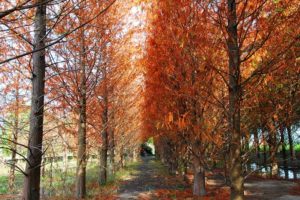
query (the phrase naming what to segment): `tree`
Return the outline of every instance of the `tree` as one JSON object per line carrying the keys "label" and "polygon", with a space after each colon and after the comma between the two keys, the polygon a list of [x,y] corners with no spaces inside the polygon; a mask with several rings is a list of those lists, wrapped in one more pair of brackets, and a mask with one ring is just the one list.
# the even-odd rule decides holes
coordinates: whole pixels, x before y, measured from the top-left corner
{"label": "tree", "polygon": [[[146,100],[145,111],[146,125],[149,129],[147,131],[158,135],[156,145],[160,156],[169,166],[171,173],[176,173],[182,163],[191,162],[194,177],[193,194],[198,196],[202,196],[206,194],[205,183],[205,170],[210,169],[210,161],[217,158],[216,147],[222,146],[222,120],[224,117],[224,112],[222,112],[222,102],[218,101],[218,97],[223,95],[218,88],[224,84],[215,78],[216,74],[211,65],[211,61],[216,58],[217,59],[218,50],[214,49],[210,50],[209,47],[214,48],[217,39],[213,38],[209,35],[201,34],[203,29],[213,31],[214,27],[207,23],[207,18],[196,5],[194,1],[186,1],[173,1],[157,2],[157,8],[154,10],[156,18],[152,19],[151,24],[156,31],[149,36],[146,62],[147,66],[146,71],[146,90],[145,95]],[[181,161],[178,157],[187,157],[189,161]]]}
{"label": "tree", "polygon": [[231,199],[239,200],[243,199],[244,193],[242,172],[241,149],[241,138],[240,117],[241,95],[241,86],[240,79],[241,81],[240,60],[240,54],[238,41],[237,18],[236,4],[235,0],[227,0],[228,21],[227,32],[228,34],[227,43],[229,62],[228,69],[229,73],[229,83],[228,87],[229,93],[229,110],[228,114],[229,120],[228,119],[229,124],[230,144],[230,153],[229,157],[230,161],[230,170],[231,192]]}
{"label": "tree", "polygon": [[29,200],[40,199],[40,175],[41,163],[43,152],[42,146],[43,138],[43,122],[44,108],[45,82],[46,60],[45,58],[46,54],[44,47],[45,47],[46,33],[46,5],[43,0],[39,0],[40,5],[36,8],[35,21],[35,28],[34,47],[33,52],[37,49],[44,49],[33,53],[32,64],[33,68],[32,75],[32,91],[31,104],[30,123],[30,127],[28,149],[26,169],[25,171],[26,175],[24,178],[23,197],[24,199]]}

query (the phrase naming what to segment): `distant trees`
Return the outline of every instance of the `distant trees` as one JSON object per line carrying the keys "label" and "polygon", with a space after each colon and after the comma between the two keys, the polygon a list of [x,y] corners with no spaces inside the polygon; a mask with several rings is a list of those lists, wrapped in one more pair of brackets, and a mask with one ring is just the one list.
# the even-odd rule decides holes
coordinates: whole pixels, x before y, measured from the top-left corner
{"label": "distant trees", "polygon": [[[77,125],[77,165],[76,198],[84,198],[86,194],[86,168],[88,156],[88,143],[87,138],[89,135],[87,134],[90,129],[97,126],[94,122],[102,124],[101,120],[95,121],[92,119],[97,117],[89,115],[97,115],[101,118],[102,107],[97,106],[98,110],[95,111],[92,105],[98,102],[96,100],[100,95],[97,89],[104,81],[105,78],[104,67],[105,69],[103,52],[107,45],[109,36],[107,26],[104,20],[95,20],[66,37],[68,39],[67,46],[59,44],[60,49],[54,51],[53,55],[58,57],[62,60],[63,64],[57,64],[53,69],[55,76],[50,80],[53,91],[62,109],[70,109],[77,117],[78,122]],[[75,17],[69,17],[69,20],[65,22],[65,27],[59,27],[56,31],[65,32],[67,27],[80,27],[99,12],[99,7],[106,5],[100,2],[91,2],[85,1],[83,2],[77,2],[81,5],[73,11]],[[100,138],[101,129],[96,129]]]}
{"label": "distant trees", "polygon": [[150,121],[145,125],[150,128],[148,132],[157,132],[159,141],[157,143],[158,152],[162,159],[170,166],[170,170],[174,173],[181,168],[180,165],[184,165],[182,171],[186,171],[187,163],[191,163],[194,174],[194,182],[193,191],[195,195],[206,195],[205,182],[205,172],[211,164],[207,157],[213,156],[217,147],[223,144],[222,137],[224,112],[222,110],[222,102],[218,102],[218,96],[223,94],[217,90],[218,84],[215,71],[211,67],[211,58],[208,56],[216,56],[207,48],[214,47],[215,39],[201,32],[202,30],[213,28],[206,22],[207,18],[198,11],[197,7],[193,7],[192,2],[186,1],[178,1],[176,4],[170,1],[157,3],[157,16],[152,23],[156,31],[149,37],[148,52],[146,59],[147,64],[145,99],[146,97],[145,118]]}
{"label": "distant trees", "polygon": [[8,188],[11,193],[15,192],[15,177],[17,172],[22,172],[19,163],[17,163],[19,155],[24,152],[20,151],[21,147],[22,147],[19,143],[19,138],[23,138],[26,132],[27,134],[27,118],[23,115],[27,115],[28,106],[24,105],[26,93],[25,95],[24,90],[28,86],[20,79],[24,76],[17,72],[12,73],[9,69],[3,69],[3,76],[7,81],[2,85],[2,89],[3,95],[0,101],[5,102],[1,108],[0,126],[2,131],[0,147],[6,154],[10,156],[10,159],[6,161],[10,168],[8,178]]}

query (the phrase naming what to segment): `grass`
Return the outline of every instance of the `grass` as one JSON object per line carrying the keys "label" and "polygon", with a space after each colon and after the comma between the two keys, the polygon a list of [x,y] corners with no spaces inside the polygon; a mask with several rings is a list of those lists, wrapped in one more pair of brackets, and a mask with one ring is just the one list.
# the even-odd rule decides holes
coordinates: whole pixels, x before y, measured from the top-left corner
{"label": "grass", "polygon": [[[0,194],[7,194],[8,192],[8,176],[6,175],[1,175],[0,178]],[[13,192],[15,193],[19,193],[20,190],[23,184],[23,175],[19,173],[16,173],[15,178],[15,183],[16,191]]]}
{"label": "grass", "polygon": [[296,144],[294,148],[296,152],[300,152],[300,144]]}
{"label": "grass", "polygon": [[[295,152],[298,152],[296,153],[300,152],[300,144],[295,144],[294,147]],[[264,150],[264,146],[262,145],[260,145],[259,150],[261,152],[265,151]],[[286,150],[288,151],[290,148],[290,146],[289,145],[285,145]],[[269,151],[269,147],[267,144],[265,148],[266,148],[266,151]]]}
{"label": "grass", "polygon": [[[99,187],[96,176],[88,178],[87,190],[88,192],[88,198],[95,199],[97,199],[97,197],[100,197],[100,199],[110,199],[116,194],[121,181],[130,179],[130,178],[138,172],[137,167],[139,166],[140,162],[132,162],[123,168],[119,170],[114,174],[108,176],[108,179],[106,184]],[[92,168],[88,174],[93,175],[98,174],[97,169],[98,168]]]}
{"label": "grass", "polygon": [[109,177],[109,181],[112,182],[113,182],[129,178],[134,174],[137,173],[137,167],[139,166],[140,162],[133,162],[129,164],[122,169],[121,169],[115,173],[115,175]]}
{"label": "grass", "polygon": [[[75,189],[76,167],[73,166],[66,172],[63,171],[60,164],[53,164],[52,179],[49,171],[50,167],[51,166],[47,165],[45,176],[42,177],[41,182],[41,186],[44,196],[51,197],[50,199],[72,199],[74,196]],[[92,162],[87,165],[86,179],[87,195],[89,198],[93,198],[96,196],[101,194],[102,196],[109,195],[113,195],[117,192],[118,183],[122,180],[127,179],[131,176],[136,173],[139,162],[130,163],[125,167],[114,174],[109,176],[107,184],[99,187],[98,182],[98,165],[96,162]],[[9,193],[8,188],[8,171],[6,166],[4,167],[1,166],[0,183],[0,195],[7,194]],[[20,194],[22,189],[24,176],[20,173],[16,173],[15,185],[15,189],[14,194]]]}
{"label": "grass", "polygon": [[151,160],[153,161],[150,161],[150,163],[152,166],[152,168],[154,168],[158,170],[159,174],[167,176],[169,176],[169,173],[167,167],[162,164],[162,163],[155,160]]}

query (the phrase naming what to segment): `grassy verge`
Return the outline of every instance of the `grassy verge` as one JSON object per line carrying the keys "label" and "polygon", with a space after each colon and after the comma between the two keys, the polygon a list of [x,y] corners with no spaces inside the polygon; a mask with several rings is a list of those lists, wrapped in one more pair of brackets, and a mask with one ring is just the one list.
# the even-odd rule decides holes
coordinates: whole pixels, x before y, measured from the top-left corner
{"label": "grassy verge", "polygon": [[[45,199],[53,199],[57,200],[62,199],[74,199],[75,190],[76,168],[74,167],[70,168],[64,172],[61,168],[53,166],[52,175],[50,174],[49,167],[46,168],[46,172],[41,181],[42,195]],[[98,165],[95,163],[89,163],[87,167],[86,185],[87,189],[87,194],[88,198],[93,199],[99,199],[96,197],[101,197],[100,199],[107,198],[116,194],[118,187],[120,181],[128,179],[132,175],[136,173],[139,162],[134,162],[136,163],[131,163],[122,169],[118,171],[113,175],[109,175],[107,185],[98,186]],[[8,175],[2,173],[0,176],[0,195],[9,194],[8,187]],[[23,175],[17,172],[15,182],[15,189],[14,194],[21,194],[23,182]]]}
{"label": "grassy verge", "polygon": [[169,176],[169,173],[167,167],[160,162],[155,160],[151,160],[150,163],[152,167],[151,168],[155,169],[159,172],[158,173],[164,176]]}
{"label": "grassy verge", "polygon": [[[7,194],[8,192],[8,176],[4,175],[1,175],[0,178],[0,194]],[[20,190],[23,184],[23,175],[19,173],[17,173],[15,177],[15,183],[16,191],[15,189],[14,193],[19,193]]]}

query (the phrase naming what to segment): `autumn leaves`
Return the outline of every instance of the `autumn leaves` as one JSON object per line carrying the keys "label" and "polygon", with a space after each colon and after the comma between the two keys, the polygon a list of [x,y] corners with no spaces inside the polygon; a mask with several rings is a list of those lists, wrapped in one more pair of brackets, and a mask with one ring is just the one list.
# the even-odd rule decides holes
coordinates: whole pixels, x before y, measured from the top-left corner
{"label": "autumn leaves", "polygon": [[[173,169],[185,172],[185,168],[192,168],[194,172],[194,177],[199,179],[194,181],[194,195],[205,195],[205,187],[203,179],[205,170],[211,170],[216,163],[222,163],[224,174],[231,187],[231,199],[243,199],[243,170],[246,157],[252,151],[247,147],[251,141],[251,134],[253,130],[267,129],[269,121],[279,112],[293,116],[297,113],[295,105],[288,111],[270,110],[263,113],[252,112],[261,107],[261,103],[266,101],[266,86],[261,83],[268,76],[275,85],[280,85],[281,80],[291,86],[292,82],[285,79],[279,80],[278,77],[285,77],[285,70],[292,71],[295,76],[293,80],[298,83],[295,79],[299,65],[296,60],[298,56],[287,56],[299,46],[299,28],[294,28],[300,24],[297,18],[299,14],[299,3],[291,4],[287,1],[272,2],[264,1],[202,1],[182,0],[174,1],[166,0],[153,3],[154,16],[151,22],[151,33],[148,38],[146,64],[147,68],[146,79],[145,106],[148,131],[156,135],[157,151],[161,159]],[[291,102],[280,95],[272,97],[279,100],[283,104],[287,105]],[[276,118],[275,125],[284,124],[287,118]],[[276,131],[268,130],[268,137],[272,138],[276,137]],[[277,143],[276,139],[270,144],[271,148]],[[190,163],[180,168],[181,163]],[[261,115],[265,117],[259,119]]]}
{"label": "autumn leaves", "polygon": [[[31,112],[28,154],[29,161],[26,172],[24,191],[24,199],[39,199],[39,192],[41,160],[44,153],[43,142],[45,133],[43,117],[50,122],[52,134],[56,129],[63,132],[64,136],[69,139],[72,153],[77,156],[77,176],[76,197],[82,199],[85,195],[85,173],[88,153],[96,151],[100,156],[99,183],[104,184],[108,175],[124,165],[128,157],[134,158],[143,140],[153,135],[158,156],[168,165],[171,173],[193,171],[195,179],[193,189],[194,195],[205,195],[205,172],[219,166],[223,169],[224,175],[231,187],[231,199],[243,199],[244,166],[252,150],[259,152],[259,145],[269,146],[272,154],[264,163],[271,163],[276,172],[276,154],[279,145],[285,144],[285,129],[288,134],[289,143],[293,146],[291,127],[299,121],[299,48],[299,2],[295,0],[267,1],[263,0],[223,1],[172,0],[156,1],[106,1],[84,0],[82,1],[41,1],[37,4],[27,0],[15,6],[5,3],[5,11],[0,13],[1,27],[1,62],[4,67],[0,70],[2,85],[10,78],[21,94],[32,87],[31,102]],[[19,90],[21,82],[26,86]],[[15,120],[18,125],[19,116]],[[252,137],[256,138],[254,143]]]}

